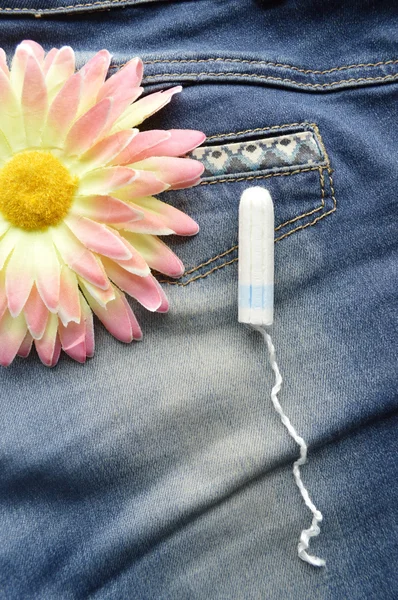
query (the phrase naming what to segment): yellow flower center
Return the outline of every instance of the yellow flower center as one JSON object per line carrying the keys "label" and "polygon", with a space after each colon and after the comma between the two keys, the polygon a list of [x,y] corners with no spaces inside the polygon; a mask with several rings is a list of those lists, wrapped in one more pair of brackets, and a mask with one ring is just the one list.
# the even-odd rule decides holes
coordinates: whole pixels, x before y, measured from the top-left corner
{"label": "yellow flower center", "polygon": [[45,228],[56,225],[66,216],[71,206],[78,183],[77,177],[73,177],[61,162],[49,152],[43,151],[29,150],[17,154],[0,169],[0,211],[7,220],[17,227],[30,231]]}

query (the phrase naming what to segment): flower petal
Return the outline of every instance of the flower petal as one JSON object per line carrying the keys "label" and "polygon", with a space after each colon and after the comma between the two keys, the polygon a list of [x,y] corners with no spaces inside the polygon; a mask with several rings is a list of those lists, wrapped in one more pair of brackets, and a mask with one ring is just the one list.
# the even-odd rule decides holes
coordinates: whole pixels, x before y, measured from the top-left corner
{"label": "flower petal", "polygon": [[140,86],[143,74],[143,62],[139,57],[135,57],[128,62],[105,82],[101,87],[98,94],[97,101],[99,101],[107,97],[118,97],[118,95],[127,96],[133,96],[136,88]]}
{"label": "flower petal", "polygon": [[52,48],[46,55],[44,59],[43,66],[43,72],[45,76],[46,76],[54,60],[54,59],[58,52],[58,48]]}
{"label": "flower petal", "polygon": [[22,234],[21,234],[20,230],[15,229],[11,227],[0,240],[0,270],[3,269],[5,263],[8,257],[19,241]]}
{"label": "flower petal", "polygon": [[137,221],[143,217],[143,213],[137,207],[133,207],[118,199],[111,196],[104,196],[98,195],[96,196],[83,196],[77,197],[71,210],[71,214],[78,216],[87,217],[99,222],[108,223],[122,223],[130,221]]}
{"label": "flower petal", "polygon": [[164,142],[171,137],[167,131],[157,130],[150,130],[148,131],[140,132],[134,136],[131,142],[113,159],[113,164],[118,165],[124,165],[132,163],[146,157],[146,153],[150,151],[153,147],[157,147],[161,142]]}
{"label": "flower petal", "polygon": [[[199,227],[193,219],[181,211],[172,206],[153,197],[149,196],[146,196],[134,199],[134,207],[144,211],[144,219],[150,219],[150,215],[153,214],[159,218],[163,223],[165,227],[173,231],[175,234],[185,236],[195,235],[198,231]],[[137,224],[137,232],[139,229],[139,221]]]}
{"label": "flower petal", "polygon": [[45,79],[48,92],[49,102],[53,99],[67,80],[70,77],[74,74],[75,68],[75,57],[73,49],[71,47],[65,46],[55,52],[53,56],[51,56],[52,60],[50,61],[47,56],[44,62]]}
{"label": "flower petal", "polygon": [[120,156],[121,159],[119,164],[128,164],[129,161],[124,162],[125,157],[127,157],[127,151],[129,148],[132,156],[130,162],[140,161],[153,156],[160,157],[179,157],[189,152],[201,144],[206,138],[205,134],[199,131],[193,130],[184,130],[172,129],[163,132],[163,139],[159,139],[158,143],[148,144],[146,148],[143,146],[142,150],[134,155],[134,140],[136,143],[142,140],[138,137],[153,133],[153,131],[143,132],[139,134]]}
{"label": "flower petal", "polygon": [[85,172],[107,164],[126,147],[129,143],[137,134],[137,130],[124,130],[116,133],[102,140],[96,144],[87,152],[79,158],[79,172]]}
{"label": "flower petal", "polygon": [[60,146],[69,130],[76,116],[81,94],[82,84],[81,74],[77,73],[68,79],[64,85],[60,90],[54,99],[50,107],[42,137],[42,145],[47,146]]}
{"label": "flower petal", "polygon": [[17,354],[26,335],[27,331],[25,320],[22,314],[15,318],[10,315],[9,311],[6,311],[3,316],[0,322],[0,365],[5,366],[9,366]]}
{"label": "flower petal", "polygon": [[94,354],[95,346],[94,331],[93,318],[93,314],[90,308],[82,294],[80,294],[81,312],[85,320],[86,332],[85,340],[86,352],[87,357],[92,357]]}
{"label": "flower petal", "polygon": [[64,221],[76,237],[90,250],[108,257],[120,260],[127,260],[131,258],[131,254],[123,243],[117,231],[84,217],[77,217],[69,215]]}
{"label": "flower petal", "polygon": [[139,162],[134,163],[134,169],[150,171],[159,179],[172,186],[176,184],[197,178],[203,173],[204,165],[200,162],[196,160],[187,158],[163,157],[151,157]]}
{"label": "flower petal", "polygon": [[34,54],[30,47],[22,42],[17,47],[12,60],[10,74],[10,82],[12,86],[14,92],[17,99],[20,100],[21,97],[26,70],[27,61],[30,56],[34,56]]}
{"label": "flower petal", "polygon": [[80,285],[83,291],[88,292],[101,306],[105,307],[110,301],[114,300],[115,296],[114,285],[113,287],[111,283],[105,291],[91,284],[84,280],[79,279]]}
{"label": "flower petal", "polygon": [[9,145],[15,150],[19,150],[25,148],[26,144],[25,133],[19,102],[13,89],[10,81],[4,72],[0,69],[0,129],[6,137]]}
{"label": "flower petal", "polygon": [[103,289],[107,289],[110,283],[107,277],[101,261],[76,238],[66,226],[62,225],[55,230],[52,234],[54,243],[57,249],[61,255],[64,261],[74,272],[93,284]]}
{"label": "flower petal", "polygon": [[57,315],[50,313],[44,334],[41,338],[34,341],[36,349],[40,359],[45,366],[54,366],[58,360],[59,354],[59,345],[57,344],[58,322]]}
{"label": "flower petal", "polygon": [[43,336],[47,323],[49,312],[42,300],[37,289],[34,285],[28,299],[24,307],[24,314],[28,329],[34,339],[39,339]]}
{"label": "flower petal", "polygon": [[74,322],[70,322],[66,327],[59,321],[58,330],[62,349],[73,359],[80,363],[84,363],[86,359],[86,345],[85,341],[86,337],[86,331],[85,320],[84,317],[78,323]]}
{"label": "flower petal", "polygon": [[83,195],[106,195],[115,190],[126,186],[135,181],[137,174],[133,170],[126,167],[107,167],[94,170],[83,176],[80,182],[79,189],[79,193]]}
{"label": "flower petal", "polygon": [[99,91],[104,83],[111,59],[110,53],[106,50],[101,50],[90,59],[79,71],[83,78],[83,91],[81,101],[79,108],[79,114],[82,114],[88,110],[96,101]]}
{"label": "flower petal", "polygon": [[109,116],[112,104],[112,100],[108,99],[107,98],[95,105],[79,118],[74,124],[67,135],[64,149],[66,154],[73,155],[80,155],[87,151],[97,140],[101,134],[104,128]]}
{"label": "flower petal", "polygon": [[1,48],[0,49],[0,68],[8,78],[9,76],[9,71],[8,67],[7,62],[5,51]]}
{"label": "flower petal", "polygon": [[60,281],[60,294],[58,310],[58,317],[66,327],[69,322],[80,322],[81,316],[81,310],[79,296],[80,296],[77,278],[75,274],[67,265],[63,265],[61,270]]}
{"label": "flower petal", "polygon": [[104,259],[104,265],[109,277],[121,290],[126,292],[135,299],[147,309],[153,312],[157,310],[162,303],[162,298],[157,286],[155,278],[151,275],[141,277],[130,273],[125,270],[119,265],[109,259]]}
{"label": "flower petal", "polygon": [[121,238],[126,248],[129,252],[131,254],[131,258],[127,260],[119,260],[113,259],[117,264],[130,273],[144,277],[150,274],[150,269],[148,265],[144,259],[140,254],[127,240],[122,234]]}
{"label": "flower petal", "polygon": [[[140,329],[129,306],[125,300],[123,295],[115,287],[115,299],[107,304],[106,307],[102,307],[89,293],[86,297],[91,308],[98,318],[104,325],[109,332],[117,339],[125,343],[129,343],[134,339],[139,338]],[[133,330],[133,321],[135,325]]]}
{"label": "flower petal", "polygon": [[[127,200],[127,201],[144,196],[161,193],[170,187],[169,185],[161,181],[152,173],[148,171],[134,171],[135,175],[133,182],[119,189],[113,195],[122,200]],[[126,167],[113,167],[116,168],[128,168]]]}
{"label": "flower petal", "polygon": [[31,350],[33,339],[29,332],[25,335],[25,337],[18,351],[17,355],[23,358],[27,358]]}
{"label": "flower petal", "polygon": [[11,146],[3,132],[0,129],[0,163],[4,163],[11,158],[13,153],[11,147]]}
{"label": "flower petal", "polygon": [[33,146],[40,145],[41,133],[48,107],[47,102],[47,90],[43,73],[35,56],[29,56],[27,62],[25,76],[23,84],[21,100],[21,105],[25,127],[26,139],[28,145]]}
{"label": "flower petal", "polygon": [[126,238],[135,249],[139,252],[151,269],[167,275],[171,277],[180,277],[184,271],[184,266],[177,256],[171,251],[169,247],[158,238],[152,235],[140,234],[125,232],[124,234]]}
{"label": "flower petal", "polygon": [[44,60],[45,52],[42,46],[36,42],[32,40],[23,40],[22,44],[29,47],[33,55],[36,59],[41,68],[42,67]]}
{"label": "flower petal", "polygon": [[177,86],[167,90],[154,93],[147,96],[139,100],[128,107],[114,125],[111,132],[113,132],[137,126],[150,116],[169,103],[173,95],[182,91],[182,86]]}
{"label": "flower petal", "polygon": [[60,265],[51,236],[48,232],[40,232],[34,239],[35,280],[38,291],[44,303],[49,311],[53,313],[57,311],[59,298],[60,286]]}
{"label": "flower petal", "polygon": [[0,321],[3,316],[7,308],[8,303],[5,288],[5,271],[3,270],[4,271],[0,271]]}
{"label": "flower petal", "polygon": [[11,315],[14,317],[18,316],[22,310],[30,294],[34,281],[34,263],[32,254],[23,243],[17,243],[6,266],[6,280],[5,284],[8,301],[8,307]]}

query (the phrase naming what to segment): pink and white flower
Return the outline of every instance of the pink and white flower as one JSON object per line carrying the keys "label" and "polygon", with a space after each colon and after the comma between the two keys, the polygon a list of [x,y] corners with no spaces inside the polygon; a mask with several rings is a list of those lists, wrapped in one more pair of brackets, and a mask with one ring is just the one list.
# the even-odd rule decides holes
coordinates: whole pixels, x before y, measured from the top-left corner
{"label": "pink and white flower", "polygon": [[205,134],[194,130],[140,131],[137,127],[148,117],[166,105],[182,87],[176,87],[141,98],[143,65],[139,57],[132,60],[106,80],[111,56],[106,50],[100,51],[75,73],[75,57],[72,48],[51,49],[46,55],[41,45],[25,40],[17,48],[9,69],[4,51],[0,49],[0,365],[8,366],[16,355],[27,357],[34,343],[41,360],[47,366],[55,366],[62,350],[81,363],[94,354],[93,311],[113,336],[124,342],[141,339],[142,333],[124,293],[129,295],[150,311],[166,312],[169,306],[164,292],[151,270],[178,278],[183,272],[183,264],[158,236],[173,234],[187,236],[197,234],[198,226],[190,217],[153,196],[169,189],[181,189],[197,184],[203,171],[202,163],[182,156],[203,142]]}

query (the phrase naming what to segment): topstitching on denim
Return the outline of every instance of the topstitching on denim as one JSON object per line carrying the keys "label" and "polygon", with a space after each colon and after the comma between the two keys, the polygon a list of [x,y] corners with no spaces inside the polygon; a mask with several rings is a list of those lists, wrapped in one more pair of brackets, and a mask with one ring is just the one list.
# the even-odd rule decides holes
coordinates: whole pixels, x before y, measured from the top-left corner
{"label": "topstitching on denim", "polygon": [[[216,184],[267,179],[273,177],[285,177],[318,170],[320,186],[320,204],[309,211],[305,211],[294,217],[283,222],[275,227],[275,232],[280,232],[274,240],[277,242],[318,223],[323,219],[336,211],[337,205],[330,161],[320,131],[316,124],[304,122],[244,130],[245,131],[231,132],[209,136],[206,140],[213,139],[222,140],[226,138],[273,130],[286,129],[293,129],[299,127],[311,128],[315,134],[325,160],[324,164],[317,166],[281,172],[266,173],[259,175],[248,175],[225,179],[219,178],[212,181],[203,181],[198,185],[216,185]],[[237,253],[239,245],[235,245],[203,262],[195,267],[188,270],[177,280],[160,279],[161,282],[171,285],[178,285],[184,287],[193,282],[206,277],[222,268],[237,262],[238,256],[230,256]],[[218,264],[214,265],[215,262],[226,257],[229,259]],[[327,177],[329,191],[326,190],[325,173]],[[326,200],[329,196],[331,203],[326,207]],[[291,230],[287,227],[293,224],[297,224]],[[208,265],[212,265],[210,269],[204,270]],[[311,220],[307,219],[313,216]]]}

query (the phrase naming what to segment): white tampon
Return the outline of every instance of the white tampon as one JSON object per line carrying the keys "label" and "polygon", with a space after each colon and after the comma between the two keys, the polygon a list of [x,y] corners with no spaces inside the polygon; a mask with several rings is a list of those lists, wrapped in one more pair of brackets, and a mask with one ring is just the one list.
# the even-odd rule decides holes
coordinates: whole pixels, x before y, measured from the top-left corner
{"label": "white tampon", "polygon": [[259,187],[251,187],[244,191],[242,195],[239,210],[239,302],[238,321],[244,323],[262,326],[267,326],[273,324],[274,282],[274,213],[272,200],[270,194],[266,189]]}
{"label": "white tampon", "polygon": [[284,412],[277,396],[282,386],[282,378],[276,361],[275,350],[270,334],[265,329],[273,323],[274,281],[274,213],[272,200],[268,191],[261,187],[252,187],[245,190],[242,195],[239,210],[239,292],[238,315],[239,322],[248,324],[261,333],[268,347],[270,365],[275,374],[275,383],[271,391],[271,401],[283,424],[300,448],[300,457],[293,463],[293,475],[305,503],[314,516],[310,527],[302,531],[298,545],[298,555],[304,561],[314,566],[321,567],[325,565],[325,560],[307,553],[310,539],[320,533],[319,524],[323,518],[321,513],[313,503],[301,478],[300,467],[307,462],[307,443],[297,432]]}

